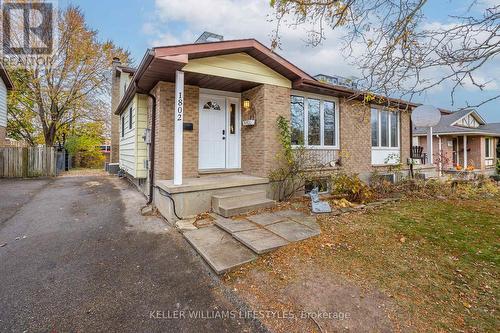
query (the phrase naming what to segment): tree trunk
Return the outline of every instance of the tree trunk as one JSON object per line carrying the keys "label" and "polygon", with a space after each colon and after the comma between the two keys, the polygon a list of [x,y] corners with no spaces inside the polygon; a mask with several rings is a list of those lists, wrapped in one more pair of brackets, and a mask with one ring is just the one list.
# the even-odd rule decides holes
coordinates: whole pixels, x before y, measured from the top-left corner
{"label": "tree trunk", "polygon": [[52,147],[54,144],[56,133],[56,128],[54,124],[52,123],[47,129],[44,133],[45,145],[49,147]]}

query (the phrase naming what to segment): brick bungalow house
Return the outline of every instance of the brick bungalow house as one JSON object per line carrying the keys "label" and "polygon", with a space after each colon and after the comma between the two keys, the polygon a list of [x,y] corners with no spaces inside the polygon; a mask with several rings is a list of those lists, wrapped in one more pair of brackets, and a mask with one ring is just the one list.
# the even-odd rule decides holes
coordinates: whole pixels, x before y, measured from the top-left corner
{"label": "brick bungalow house", "polygon": [[379,104],[366,103],[364,95],[355,89],[320,81],[253,39],[246,39],[159,47],[148,50],[137,69],[121,66],[117,58],[114,63],[113,76],[112,160],[119,163],[127,176],[169,220],[212,210],[228,216],[272,203],[272,190],[267,177],[275,164],[276,155],[280,148],[276,123],[278,116],[283,116],[292,123],[292,144],[304,144],[315,159],[332,168],[339,168],[350,173],[357,173],[366,180],[375,169],[385,173],[389,164],[407,160],[411,151],[410,111],[415,105],[404,101],[375,99]]}
{"label": "brick bungalow house", "polygon": [[4,144],[6,138],[7,118],[7,92],[13,88],[13,84],[7,72],[2,64],[0,62],[0,145]]}
{"label": "brick bungalow house", "polygon": [[[436,165],[441,160],[441,167],[443,171],[456,171],[458,164],[460,169],[474,168],[474,171],[490,175],[495,173],[495,167],[498,156],[497,147],[499,143],[500,133],[500,123],[487,123],[476,110],[466,109],[454,112],[448,110],[440,109],[442,115],[439,124],[433,128],[433,153]],[[423,147],[423,152],[427,154],[427,129],[417,127],[413,129],[413,145]]]}

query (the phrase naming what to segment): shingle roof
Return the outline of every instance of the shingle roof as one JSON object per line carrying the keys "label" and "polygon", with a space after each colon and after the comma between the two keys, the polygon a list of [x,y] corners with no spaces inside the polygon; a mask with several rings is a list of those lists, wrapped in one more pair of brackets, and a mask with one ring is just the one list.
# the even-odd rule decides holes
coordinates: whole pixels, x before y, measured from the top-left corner
{"label": "shingle roof", "polygon": [[[500,123],[493,123],[481,125],[476,128],[469,128],[457,126],[452,126],[452,124],[468,114],[476,111],[469,109],[464,109],[462,110],[456,111],[449,114],[442,115],[440,122],[432,128],[434,134],[456,133],[457,134],[488,134],[493,135],[500,136]],[[413,132],[414,135],[421,135],[427,133],[427,129],[422,127],[414,127]]]}

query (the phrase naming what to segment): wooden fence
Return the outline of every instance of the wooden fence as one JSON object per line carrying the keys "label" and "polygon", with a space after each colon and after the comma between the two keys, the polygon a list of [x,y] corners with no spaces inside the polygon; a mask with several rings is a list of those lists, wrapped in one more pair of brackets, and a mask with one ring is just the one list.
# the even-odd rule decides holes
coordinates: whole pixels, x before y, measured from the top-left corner
{"label": "wooden fence", "polygon": [[56,176],[57,172],[56,165],[56,153],[53,147],[38,146],[40,147],[0,147],[0,178],[30,177],[49,176]]}

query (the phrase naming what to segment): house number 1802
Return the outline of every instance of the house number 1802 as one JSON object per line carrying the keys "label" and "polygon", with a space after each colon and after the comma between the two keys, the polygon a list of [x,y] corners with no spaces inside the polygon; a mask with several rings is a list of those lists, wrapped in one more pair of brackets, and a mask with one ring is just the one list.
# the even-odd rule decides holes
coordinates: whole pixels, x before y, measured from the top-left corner
{"label": "house number 1802", "polygon": [[177,102],[177,111],[176,120],[178,121],[182,121],[183,109],[183,101],[182,94],[180,91],[179,94]]}

